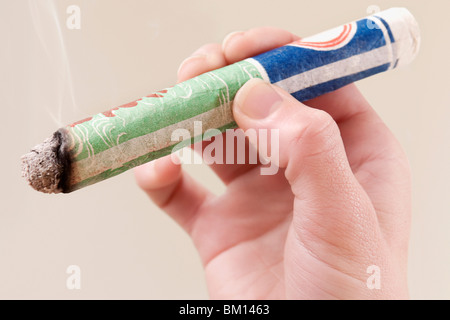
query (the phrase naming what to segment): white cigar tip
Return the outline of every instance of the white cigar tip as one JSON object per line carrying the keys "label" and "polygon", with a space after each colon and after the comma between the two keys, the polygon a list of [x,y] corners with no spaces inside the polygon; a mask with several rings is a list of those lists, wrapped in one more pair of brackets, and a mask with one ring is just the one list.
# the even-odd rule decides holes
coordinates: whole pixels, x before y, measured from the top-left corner
{"label": "white cigar tip", "polygon": [[397,66],[405,65],[411,63],[417,55],[419,51],[421,39],[420,38],[420,28],[418,23],[409,10],[405,8],[393,8],[374,14],[386,20],[390,27],[394,37],[398,62]]}

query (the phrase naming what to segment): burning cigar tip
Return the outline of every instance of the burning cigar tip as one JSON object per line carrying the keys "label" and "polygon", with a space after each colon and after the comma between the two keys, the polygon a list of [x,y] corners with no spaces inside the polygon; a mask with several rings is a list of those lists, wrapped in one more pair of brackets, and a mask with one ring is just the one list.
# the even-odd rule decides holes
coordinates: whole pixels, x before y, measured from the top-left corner
{"label": "burning cigar tip", "polygon": [[52,137],[48,138],[42,143],[36,146],[28,153],[21,157],[22,175],[27,181],[29,185],[38,191],[46,193],[58,193],[63,192],[61,185],[61,180],[65,168],[64,163],[59,155],[59,150],[61,146],[61,138],[57,131]]}

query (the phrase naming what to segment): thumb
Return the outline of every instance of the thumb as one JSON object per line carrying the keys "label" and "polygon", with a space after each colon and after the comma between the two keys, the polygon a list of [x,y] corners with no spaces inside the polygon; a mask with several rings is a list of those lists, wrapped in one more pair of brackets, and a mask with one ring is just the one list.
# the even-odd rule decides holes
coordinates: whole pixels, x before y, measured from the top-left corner
{"label": "thumb", "polygon": [[[377,232],[377,220],[375,211],[369,198],[353,174],[348,161],[338,125],[329,114],[321,110],[308,107],[298,101],[282,89],[258,79],[252,79],[245,84],[236,95],[233,105],[233,114],[238,125],[245,131],[256,131],[256,135],[251,133],[247,135],[251,143],[267,154],[266,148],[270,150],[272,160],[282,169],[295,197],[293,221],[294,231],[310,251],[322,250],[325,242],[340,258],[344,252],[352,255],[369,241],[376,241],[373,232]],[[278,131],[278,147],[272,139],[265,145],[256,141],[262,129]]]}

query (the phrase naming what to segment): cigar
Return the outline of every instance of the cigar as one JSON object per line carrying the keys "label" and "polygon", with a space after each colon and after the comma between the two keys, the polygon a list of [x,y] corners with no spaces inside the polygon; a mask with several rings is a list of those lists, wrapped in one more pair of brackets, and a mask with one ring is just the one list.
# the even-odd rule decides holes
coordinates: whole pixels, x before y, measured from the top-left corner
{"label": "cigar", "polygon": [[305,101],[334,90],[361,79],[410,63],[418,52],[420,39],[418,23],[406,8],[392,8],[376,14],[294,42],[259,55],[201,75],[166,89],[151,94],[136,101],[106,111],[59,129],[49,138],[22,157],[22,174],[34,189],[47,193],[68,193],[119,174],[131,168],[169,154],[180,143],[191,142],[195,140],[173,141],[170,134],[177,129],[186,129],[194,136],[194,122],[201,121],[203,131],[192,139],[202,139],[206,130],[217,129],[221,132],[237,127],[232,115],[231,106],[236,93],[250,78],[259,78],[283,88],[300,101]]}

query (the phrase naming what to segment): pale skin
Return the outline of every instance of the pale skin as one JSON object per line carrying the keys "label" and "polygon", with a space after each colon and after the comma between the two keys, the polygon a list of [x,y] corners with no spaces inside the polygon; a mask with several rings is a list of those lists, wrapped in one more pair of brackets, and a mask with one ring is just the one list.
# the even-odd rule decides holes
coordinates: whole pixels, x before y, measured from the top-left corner
{"label": "pale skin", "polygon": [[[233,116],[241,129],[279,129],[279,159],[273,159],[281,169],[274,175],[260,175],[260,164],[214,164],[210,166],[227,187],[225,194],[216,196],[187,174],[169,156],[136,168],[135,173],[138,184],[156,204],[182,226],[191,237],[203,263],[210,297],[216,299],[401,299],[408,298],[407,279],[407,257],[411,207],[411,187],[409,165],[403,150],[394,136],[354,85],[350,85],[302,104],[280,88],[265,83],[261,80],[251,80],[239,90],[233,105]],[[222,44],[206,44],[181,64],[178,74],[179,82],[286,44],[300,38],[286,31],[268,27],[230,34]],[[380,269],[380,289],[370,289],[366,282],[373,272],[370,265]]]}

